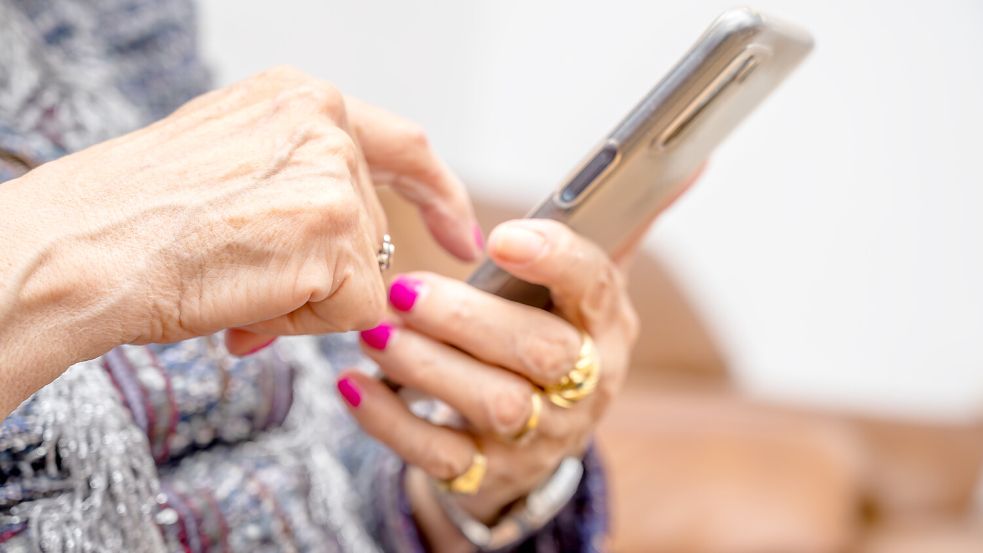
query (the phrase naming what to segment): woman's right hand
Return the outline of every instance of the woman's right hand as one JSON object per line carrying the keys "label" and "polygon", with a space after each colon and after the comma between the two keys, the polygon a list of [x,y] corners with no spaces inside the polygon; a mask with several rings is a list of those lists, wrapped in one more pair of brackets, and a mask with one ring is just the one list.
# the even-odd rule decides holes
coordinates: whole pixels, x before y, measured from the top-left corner
{"label": "woman's right hand", "polygon": [[321,333],[373,327],[384,316],[386,292],[376,257],[387,224],[374,190],[373,175],[417,205],[435,238],[450,252],[467,261],[479,257],[480,247],[473,211],[462,185],[430,148],[419,126],[344,96],[331,86],[291,68],[278,68],[200,97],[153,125],[42,166],[0,187],[0,231],[12,239],[13,249],[0,254],[0,343],[41,333],[59,318],[77,330],[58,344],[72,353],[69,363],[98,355],[120,343],[170,342],[235,326],[262,335]]}

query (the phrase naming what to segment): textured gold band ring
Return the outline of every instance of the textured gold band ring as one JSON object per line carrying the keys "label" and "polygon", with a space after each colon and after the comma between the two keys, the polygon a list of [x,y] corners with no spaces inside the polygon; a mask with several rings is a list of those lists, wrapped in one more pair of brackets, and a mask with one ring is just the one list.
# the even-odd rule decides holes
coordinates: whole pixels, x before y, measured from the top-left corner
{"label": "textured gold band ring", "polygon": [[568,373],[557,383],[544,388],[544,392],[551,403],[563,408],[570,408],[577,402],[590,395],[595,390],[600,378],[601,365],[596,348],[592,339],[587,333],[582,332],[582,344],[575,363],[573,369]]}
{"label": "textured gold band ring", "polygon": [[487,459],[484,454],[476,450],[472,458],[471,464],[463,473],[452,479],[437,482],[439,488],[444,491],[456,494],[465,495],[475,495],[479,490],[487,470]]}

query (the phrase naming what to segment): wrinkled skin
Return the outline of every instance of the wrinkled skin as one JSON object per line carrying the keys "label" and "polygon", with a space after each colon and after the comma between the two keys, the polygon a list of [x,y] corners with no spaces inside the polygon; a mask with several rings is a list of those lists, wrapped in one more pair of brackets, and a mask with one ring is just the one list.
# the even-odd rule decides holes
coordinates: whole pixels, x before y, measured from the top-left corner
{"label": "wrinkled skin", "polygon": [[200,96],[153,125],[44,165],[0,187],[0,229],[11,245],[0,254],[0,333],[4,414],[74,362],[95,357],[122,343],[174,342],[232,327],[245,329],[228,333],[229,350],[242,354],[273,335],[321,333],[370,327],[381,319],[385,309],[385,288],[376,257],[387,224],[376,195],[372,173],[419,206],[421,214],[437,240],[452,253],[466,261],[478,257],[473,212],[462,185],[433,152],[419,126],[341,94],[330,85],[290,68],[276,68],[237,84]]}

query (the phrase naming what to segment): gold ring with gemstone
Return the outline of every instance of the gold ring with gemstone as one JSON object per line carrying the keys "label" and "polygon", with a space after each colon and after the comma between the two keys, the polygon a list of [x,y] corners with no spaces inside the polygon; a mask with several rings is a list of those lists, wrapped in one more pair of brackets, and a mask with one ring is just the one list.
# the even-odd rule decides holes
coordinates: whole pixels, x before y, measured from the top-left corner
{"label": "gold ring with gemstone", "polygon": [[529,415],[523,428],[511,438],[511,442],[519,442],[533,433],[538,427],[542,410],[542,394],[538,389],[534,388],[531,397],[531,410]]}
{"label": "gold ring with gemstone", "polygon": [[600,360],[592,339],[586,332],[582,332],[582,344],[573,368],[558,383],[544,387],[544,391],[547,397],[553,404],[563,408],[569,408],[592,393],[596,388],[599,381],[601,368]]}
{"label": "gold ring with gemstone", "polygon": [[436,481],[439,488],[444,491],[456,494],[465,495],[475,495],[479,490],[487,470],[487,460],[483,453],[476,450],[472,458],[470,466],[461,474],[449,480]]}

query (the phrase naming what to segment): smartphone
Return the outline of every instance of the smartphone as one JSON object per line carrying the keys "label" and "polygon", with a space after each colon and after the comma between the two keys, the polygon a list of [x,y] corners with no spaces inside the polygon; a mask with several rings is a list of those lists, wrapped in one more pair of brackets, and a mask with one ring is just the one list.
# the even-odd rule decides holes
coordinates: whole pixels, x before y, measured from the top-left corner
{"label": "smartphone", "polygon": [[[613,254],[674,197],[722,141],[808,55],[814,42],[805,30],[746,8],[729,10],[717,18],[679,62],[584,159],[554,191],[526,217],[558,220]],[[519,303],[546,308],[551,303],[547,289],[519,280],[487,260],[468,279],[473,286]]]}

